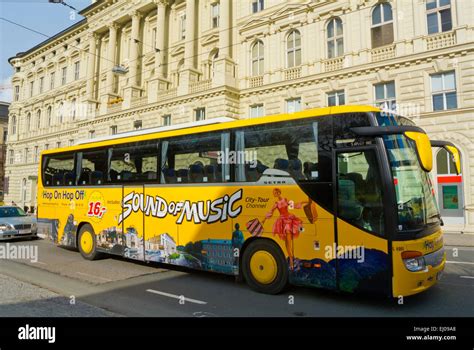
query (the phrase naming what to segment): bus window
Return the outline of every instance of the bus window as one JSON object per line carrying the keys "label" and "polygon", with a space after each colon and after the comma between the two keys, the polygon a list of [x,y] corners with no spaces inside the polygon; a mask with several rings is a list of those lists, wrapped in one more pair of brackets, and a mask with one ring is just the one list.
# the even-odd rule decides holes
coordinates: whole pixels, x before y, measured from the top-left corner
{"label": "bus window", "polygon": [[43,164],[44,164],[42,177],[44,186],[71,186],[75,185],[75,181],[76,177],[74,170],[74,154],[70,154],[54,155],[44,157]]}
{"label": "bus window", "polygon": [[80,165],[80,169],[78,181],[78,186],[95,185],[101,185],[104,183],[105,175],[107,172],[107,159],[105,150],[96,151],[84,152],[78,153],[78,161]]}
{"label": "bus window", "polygon": [[369,114],[363,113],[352,113],[354,114],[336,115],[334,117],[334,139],[336,147],[349,147],[361,145],[371,144],[375,141],[373,137],[363,137],[355,135],[351,130],[351,128],[356,127],[370,126]]}
{"label": "bus window", "polygon": [[162,142],[162,163],[161,165],[162,173],[161,183],[217,183],[230,181],[229,163],[226,156],[229,154],[229,145],[230,133],[214,133],[212,134],[198,134],[191,138],[177,138]]}
{"label": "bus window", "polygon": [[354,225],[374,233],[383,234],[384,223],[382,197],[381,182],[375,151],[371,150],[346,153],[338,153],[337,157],[338,187],[338,216],[342,219]]}
{"label": "bus window", "polygon": [[[319,182],[331,182],[331,150],[330,146],[331,130],[330,121],[326,121],[324,117],[319,121],[311,121],[284,123],[246,128],[236,132],[236,149],[238,154],[243,154],[242,161],[237,163],[236,170],[236,181],[247,182],[258,181],[264,173],[268,175],[275,174],[279,176],[286,174],[298,182],[314,181]],[[272,169],[278,170],[278,172],[272,171]]]}
{"label": "bus window", "polygon": [[110,155],[108,181],[112,183],[132,182],[155,181],[159,178],[157,176],[158,162],[158,142],[144,142],[142,143],[137,143],[124,146],[121,145],[113,148]]}

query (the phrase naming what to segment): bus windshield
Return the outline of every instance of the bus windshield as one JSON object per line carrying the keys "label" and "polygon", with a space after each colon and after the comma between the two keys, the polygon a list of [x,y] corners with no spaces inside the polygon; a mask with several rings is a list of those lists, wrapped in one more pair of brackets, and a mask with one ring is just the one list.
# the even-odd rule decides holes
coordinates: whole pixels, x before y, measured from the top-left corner
{"label": "bus windshield", "polygon": [[399,231],[422,229],[428,225],[439,224],[440,218],[429,173],[423,171],[419,163],[417,156],[415,143],[408,139],[403,135],[391,135],[384,137],[394,183],[396,191],[398,214],[398,227]]}

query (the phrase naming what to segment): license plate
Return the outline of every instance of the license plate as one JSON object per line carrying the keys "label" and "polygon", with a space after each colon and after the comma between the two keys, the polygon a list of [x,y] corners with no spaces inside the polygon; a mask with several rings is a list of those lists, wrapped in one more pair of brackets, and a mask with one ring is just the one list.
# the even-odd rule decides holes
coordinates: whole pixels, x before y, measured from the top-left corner
{"label": "license plate", "polygon": [[19,234],[27,234],[31,233],[31,230],[27,229],[22,229],[24,230],[19,230]]}

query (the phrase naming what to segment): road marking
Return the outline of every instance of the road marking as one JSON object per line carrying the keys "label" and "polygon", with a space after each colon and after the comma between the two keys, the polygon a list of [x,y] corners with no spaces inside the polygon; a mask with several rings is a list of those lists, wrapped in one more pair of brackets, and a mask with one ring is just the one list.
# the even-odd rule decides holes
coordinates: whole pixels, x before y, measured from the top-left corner
{"label": "road marking", "polygon": [[109,282],[110,282],[113,280],[105,278],[98,276],[86,273],[78,272],[75,273],[86,276],[95,278],[103,280]]}
{"label": "road marking", "polygon": [[459,264],[463,264],[474,265],[474,262],[467,262],[451,261],[446,261],[446,263]]}
{"label": "road marking", "polygon": [[474,276],[460,276],[460,278],[470,279],[474,279]]}
{"label": "road marking", "polygon": [[207,302],[189,298],[187,298],[181,295],[181,296],[164,292],[159,291],[151,289],[150,289],[145,290],[150,293],[156,294],[172,298],[180,300],[184,300],[189,302],[203,305],[207,304]]}
{"label": "road marking", "polygon": [[46,265],[48,264],[43,262],[37,261],[35,262],[33,263],[35,264]]}

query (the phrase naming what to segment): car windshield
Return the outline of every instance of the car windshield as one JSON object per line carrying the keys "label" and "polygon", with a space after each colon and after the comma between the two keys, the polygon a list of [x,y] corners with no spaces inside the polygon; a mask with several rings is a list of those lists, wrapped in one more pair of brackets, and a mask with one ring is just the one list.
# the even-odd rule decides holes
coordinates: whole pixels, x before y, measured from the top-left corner
{"label": "car windshield", "polygon": [[435,197],[431,179],[429,173],[423,171],[419,163],[417,156],[415,143],[407,138],[403,135],[391,135],[384,137],[394,183],[396,191],[398,214],[398,227],[399,231],[420,229],[433,224],[439,224],[440,217]]}
{"label": "car windshield", "polygon": [[27,215],[21,208],[13,207],[0,207],[0,217],[4,218],[5,217],[12,217],[27,216]]}

